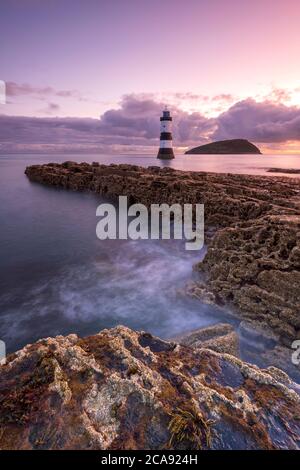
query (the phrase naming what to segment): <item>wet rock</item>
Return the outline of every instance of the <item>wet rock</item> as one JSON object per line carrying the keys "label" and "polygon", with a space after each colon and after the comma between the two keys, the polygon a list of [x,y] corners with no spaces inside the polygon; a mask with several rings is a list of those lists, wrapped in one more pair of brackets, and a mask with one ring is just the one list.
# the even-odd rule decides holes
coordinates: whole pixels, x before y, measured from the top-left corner
{"label": "wet rock", "polygon": [[251,344],[251,349],[253,350],[255,349],[259,352],[274,348],[278,341],[278,337],[273,333],[269,331],[265,324],[259,324],[256,322],[251,323],[246,321],[242,321],[239,325],[238,331],[240,335],[242,340],[246,341]]}
{"label": "wet rock", "polygon": [[201,300],[204,303],[210,305],[215,305],[217,301],[215,294],[213,292],[209,291],[207,284],[204,282],[196,281],[198,282],[192,281],[191,281],[186,284],[184,291],[185,295]]}
{"label": "wet rock", "polygon": [[266,324],[262,323],[241,321],[238,330],[237,330],[240,336],[240,340],[242,353],[242,358],[246,360],[265,367],[268,366],[277,373],[276,377],[279,381],[279,375],[287,377],[287,376],[283,370],[286,371],[291,378],[298,383],[300,383],[300,367],[292,363],[292,356],[293,350],[290,343],[286,346],[278,344],[278,336],[269,329]]}
{"label": "wet rock", "polygon": [[193,330],[173,338],[173,340],[183,345],[196,348],[208,348],[218,352],[231,354],[237,357],[240,356],[238,335],[232,325],[224,323],[218,323],[218,324],[198,329]]}
{"label": "wet rock", "polygon": [[45,339],[28,346],[8,357],[6,364],[0,367],[0,449],[229,449],[298,449],[300,426],[300,398],[297,392],[297,386],[283,373],[273,368],[261,370],[227,354],[220,354],[211,350],[171,344],[154,337],[119,326],[82,339],[74,335]]}
{"label": "wet rock", "polygon": [[139,340],[140,345],[144,348],[149,347],[149,349],[153,352],[171,351],[175,346],[169,342],[164,341],[150,334],[145,332],[146,333],[141,333]]}

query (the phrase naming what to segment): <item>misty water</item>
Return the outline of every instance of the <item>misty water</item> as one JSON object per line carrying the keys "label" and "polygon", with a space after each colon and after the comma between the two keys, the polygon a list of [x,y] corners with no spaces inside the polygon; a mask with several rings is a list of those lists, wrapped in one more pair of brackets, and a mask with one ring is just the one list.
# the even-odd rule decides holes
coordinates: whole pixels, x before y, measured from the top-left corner
{"label": "misty water", "polygon": [[226,319],[235,322],[224,313],[184,296],[181,291],[188,280],[198,276],[192,270],[192,266],[204,256],[204,252],[186,251],[182,241],[130,240],[98,240],[96,236],[96,208],[103,199],[95,194],[79,193],[52,188],[30,182],[24,174],[26,165],[70,160],[109,163],[125,162],[146,166],[155,164],[168,165],[181,169],[266,174],[265,169],[271,167],[300,168],[300,157],[260,156],[180,156],[171,162],[160,162],[154,157],[122,156],[116,157],[92,155],[7,155],[0,158],[0,338],[6,342],[8,351],[13,351],[40,338],[61,334],[75,333],[85,335],[96,333],[104,328],[121,324],[140,330],[145,330],[166,338],[188,330]]}

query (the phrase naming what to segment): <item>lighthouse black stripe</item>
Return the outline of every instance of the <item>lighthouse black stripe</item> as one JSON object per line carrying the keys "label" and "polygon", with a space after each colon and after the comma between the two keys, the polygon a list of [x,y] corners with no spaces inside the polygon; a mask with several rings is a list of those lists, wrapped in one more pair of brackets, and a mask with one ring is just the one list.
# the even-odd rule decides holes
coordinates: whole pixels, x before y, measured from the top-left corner
{"label": "lighthouse black stripe", "polygon": [[160,148],[158,154],[157,158],[174,158],[174,153],[172,148]]}
{"label": "lighthouse black stripe", "polygon": [[160,140],[172,140],[172,133],[170,132],[161,132],[160,136]]}
{"label": "lighthouse black stripe", "polygon": [[172,121],[172,117],[160,117],[160,121]]}

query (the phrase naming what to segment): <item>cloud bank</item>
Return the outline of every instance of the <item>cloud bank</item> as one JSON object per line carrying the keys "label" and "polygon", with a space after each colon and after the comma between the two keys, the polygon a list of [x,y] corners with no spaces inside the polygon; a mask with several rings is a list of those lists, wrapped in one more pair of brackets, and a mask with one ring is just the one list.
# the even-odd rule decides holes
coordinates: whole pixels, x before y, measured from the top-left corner
{"label": "cloud bank", "polygon": [[[50,117],[37,118],[29,117],[0,115],[0,153],[57,151],[66,152],[143,152],[154,153],[158,144],[159,134],[159,117],[165,104],[150,96],[130,94],[123,97],[119,108],[108,110],[97,119],[90,118]],[[184,148],[203,144],[215,140],[235,138],[246,138],[257,144],[277,143],[282,144],[291,141],[300,141],[300,108],[266,100],[259,102],[249,98],[235,103],[224,112],[213,118],[205,116],[199,112],[188,113],[176,106],[172,107],[174,145],[179,148]],[[224,100],[231,100],[230,96],[224,95]]]}
{"label": "cloud bank", "polygon": [[247,99],[235,104],[217,118],[217,128],[213,135],[213,139],[224,139],[242,137],[258,143],[283,143],[289,141],[300,140],[300,109],[296,107],[289,107],[283,104],[270,102],[271,101],[257,102],[252,99]]}

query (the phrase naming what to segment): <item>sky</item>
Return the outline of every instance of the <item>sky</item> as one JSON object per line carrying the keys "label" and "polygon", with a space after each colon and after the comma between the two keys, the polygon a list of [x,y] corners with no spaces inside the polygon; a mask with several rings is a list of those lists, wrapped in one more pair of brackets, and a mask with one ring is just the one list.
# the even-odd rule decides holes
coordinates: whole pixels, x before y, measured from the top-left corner
{"label": "sky", "polygon": [[[153,152],[158,145],[159,133],[159,116],[164,106],[168,105],[174,117],[174,146],[180,150],[212,141],[230,138],[248,138],[267,153],[300,153],[300,0],[59,0],[2,0],[0,11],[0,145],[0,153],[29,151],[96,152]],[[1,103],[1,82],[6,89],[6,104]]]}

